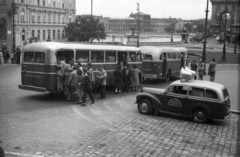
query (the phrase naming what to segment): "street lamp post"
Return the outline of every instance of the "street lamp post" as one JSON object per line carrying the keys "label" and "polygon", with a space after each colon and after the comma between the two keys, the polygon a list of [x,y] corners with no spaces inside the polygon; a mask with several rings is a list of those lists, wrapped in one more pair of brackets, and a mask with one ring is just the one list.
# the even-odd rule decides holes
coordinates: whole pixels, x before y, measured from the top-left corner
{"label": "street lamp post", "polygon": [[15,48],[15,22],[14,18],[15,10],[15,5],[14,0],[13,0],[12,5],[12,18],[13,22],[12,20],[13,32],[13,38],[12,49],[14,52]]}
{"label": "street lamp post", "polygon": [[207,0],[207,5],[206,9],[205,13],[206,11],[205,25],[205,27],[204,39],[203,48],[202,61],[204,64],[204,72],[206,72],[206,46],[207,40],[206,42],[207,34],[207,29],[208,15],[209,10],[208,9],[209,0]]}
{"label": "street lamp post", "polygon": [[138,17],[138,34],[137,43],[137,47],[139,47],[139,43],[140,31],[140,18],[139,20],[140,16],[139,18],[140,14],[140,10],[139,3],[137,3]]}
{"label": "street lamp post", "polygon": [[171,31],[171,42],[173,42],[173,31]]}
{"label": "street lamp post", "polygon": [[92,44],[92,29],[93,25],[92,27],[93,23],[93,13],[92,15],[93,11],[93,0],[91,0],[91,26],[90,37],[91,39],[90,40]]}
{"label": "street lamp post", "polygon": [[223,50],[222,61],[226,61],[226,34],[227,20],[227,0],[226,0],[225,9],[225,19],[223,20],[225,20],[224,24],[225,22],[224,29],[224,37]]}

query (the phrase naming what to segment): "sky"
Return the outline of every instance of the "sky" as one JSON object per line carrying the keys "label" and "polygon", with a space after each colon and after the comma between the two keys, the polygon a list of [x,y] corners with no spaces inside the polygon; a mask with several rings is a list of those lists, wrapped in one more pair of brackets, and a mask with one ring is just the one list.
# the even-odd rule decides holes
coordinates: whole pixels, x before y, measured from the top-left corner
{"label": "sky", "polygon": [[[206,17],[206,12],[205,12],[207,4],[207,0],[92,0],[93,8],[93,15],[116,18],[124,18],[128,17],[132,13],[137,13],[137,3],[139,3],[140,12],[151,15],[151,18],[180,18],[184,20],[202,19]],[[91,0],[76,0],[76,15],[91,14]],[[211,12],[212,6],[210,0],[209,0],[209,4],[208,11],[209,9],[208,18],[211,18]]]}

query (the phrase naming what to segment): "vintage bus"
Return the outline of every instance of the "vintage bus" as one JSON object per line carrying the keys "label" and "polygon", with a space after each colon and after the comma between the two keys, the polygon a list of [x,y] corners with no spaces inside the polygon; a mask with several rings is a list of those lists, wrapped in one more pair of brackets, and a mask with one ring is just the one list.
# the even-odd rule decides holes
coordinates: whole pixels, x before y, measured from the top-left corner
{"label": "vintage bus", "polygon": [[182,47],[165,47],[145,46],[141,46],[143,47],[139,47],[143,56],[142,69],[143,80],[158,79],[163,79],[167,81],[169,81],[170,80],[172,76],[178,76],[180,72],[181,67],[185,66],[186,64],[187,53],[187,49]]}
{"label": "vintage bus", "polygon": [[133,64],[141,68],[142,61],[142,57],[139,49],[135,47],[126,46],[110,45],[99,45],[79,43],[69,43],[47,42],[39,42],[27,45],[23,48],[23,52],[21,72],[21,80],[22,84],[18,88],[22,89],[43,92],[49,91],[52,92],[56,92],[56,68],[57,58],[66,58],[66,63],[72,63],[73,65],[80,61],[83,67],[90,62],[94,71],[95,78],[100,69],[100,65],[103,65],[108,74],[107,81],[107,85],[114,85],[114,71],[122,61],[123,64],[129,64],[132,69]]}

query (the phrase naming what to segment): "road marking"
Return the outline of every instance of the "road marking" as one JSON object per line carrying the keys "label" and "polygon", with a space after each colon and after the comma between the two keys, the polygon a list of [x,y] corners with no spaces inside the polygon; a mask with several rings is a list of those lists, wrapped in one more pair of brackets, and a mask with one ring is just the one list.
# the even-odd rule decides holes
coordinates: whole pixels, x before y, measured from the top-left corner
{"label": "road marking", "polygon": [[38,155],[27,154],[12,152],[4,151],[5,155],[12,155],[20,157],[44,157],[46,156]]}

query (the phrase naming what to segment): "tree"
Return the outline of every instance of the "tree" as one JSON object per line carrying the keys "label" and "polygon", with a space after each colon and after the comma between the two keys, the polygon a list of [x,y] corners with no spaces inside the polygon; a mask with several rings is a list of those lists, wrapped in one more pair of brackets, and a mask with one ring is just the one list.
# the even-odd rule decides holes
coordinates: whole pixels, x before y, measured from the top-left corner
{"label": "tree", "polygon": [[175,24],[170,24],[169,27],[166,27],[165,30],[167,33],[174,32],[175,30]]}
{"label": "tree", "polygon": [[184,23],[184,26],[188,32],[191,32],[193,28],[193,27],[190,23],[186,23],[185,25]]}
{"label": "tree", "polygon": [[65,26],[66,37],[68,40],[69,41],[78,41],[83,42],[90,41],[91,39],[91,25],[92,27],[92,40],[97,39],[98,41],[101,39],[105,39],[106,36],[104,24],[99,22],[99,19],[91,18],[91,16],[80,17],[80,16],[75,19],[75,22],[69,23],[66,28]]}

